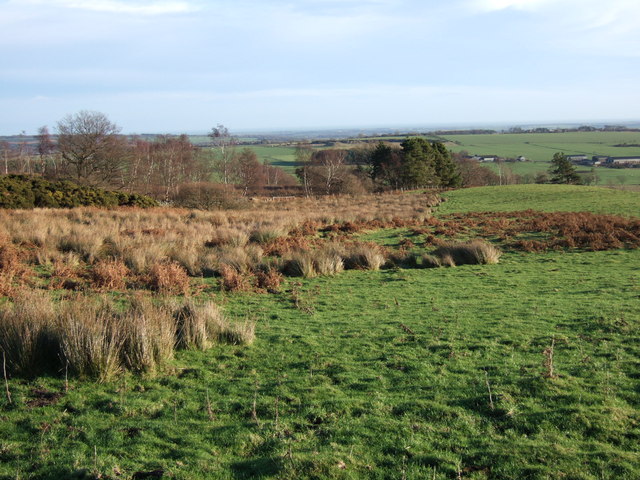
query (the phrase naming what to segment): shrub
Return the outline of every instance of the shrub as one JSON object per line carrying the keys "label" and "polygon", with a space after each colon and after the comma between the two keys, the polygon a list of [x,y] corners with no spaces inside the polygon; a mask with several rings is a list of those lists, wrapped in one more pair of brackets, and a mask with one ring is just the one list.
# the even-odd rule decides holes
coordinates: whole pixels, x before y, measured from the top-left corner
{"label": "shrub", "polygon": [[421,257],[420,267],[425,268],[436,268],[442,266],[443,260],[439,257],[434,255],[426,254]]}
{"label": "shrub", "polygon": [[244,274],[231,265],[226,264],[222,264],[219,271],[221,288],[226,291],[247,291],[251,290],[251,283],[248,276]]}
{"label": "shrub", "polygon": [[255,275],[256,279],[257,287],[262,289],[266,289],[270,293],[278,293],[283,280],[282,274],[275,268],[270,266],[262,269],[258,269]]}
{"label": "shrub", "polygon": [[174,319],[171,310],[162,305],[156,305],[149,298],[138,296],[132,300],[130,310],[125,314],[126,322],[122,325],[126,327],[125,339],[123,343],[123,358],[126,368],[135,372],[152,372],[163,362],[173,356],[176,331]]}
{"label": "shrub", "polygon": [[5,354],[9,372],[30,376],[38,372],[48,371],[52,365],[57,363],[59,356],[58,338],[54,326],[56,315],[49,297],[44,292],[26,291],[21,291],[12,303],[4,304],[0,312],[0,348]]}
{"label": "shrub", "polygon": [[189,208],[206,210],[223,209],[236,209],[241,208],[247,205],[247,200],[241,196],[239,192],[229,185],[217,184],[209,182],[193,182],[179,185],[176,193],[172,196],[171,200],[175,206]]}
{"label": "shrub", "polygon": [[130,272],[126,265],[121,260],[111,259],[106,259],[97,262],[93,267],[92,273],[92,279],[95,286],[101,289],[110,290],[121,290],[126,288],[126,279]]}
{"label": "shrub", "polygon": [[86,186],[81,186],[69,181],[49,181],[39,177],[33,177],[22,175],[2,175],[0,179],[0,208],[20,208],[24,209],[40,207],[49,208],[69,208],[81,206],[97,206],[102,207],[133,206],[145,208],[157,206],[157,202],[149,197],[141,195],[110,191]]}
{"label": "shrub", "polygon": [[175,322],[175,342],[176,348],[183,349],[190,349],[205,350],[209,348],[210,344],[207,332],[207,325],[204,317],[191,300],[176,308],[173,314]]}
{"label": "shrub", "polygon": [[114,314],[113,306],[109,303],[93,301],[86,297],[78,297],[72,301],[63,303],[59,310],[59,334],[62,357],[68,366],[70,372],[83,376],[93,377],[103,381],[109,380],[122,370],[121,354],[126,328],[122,328],[122,323],[120,318]]}
{"label": "shrub", "polygon": [[222,246],[243,247],[249,242],[249,234],[245,231],[233,228],[217,228],[210,240],[205,243],[205,246],[210,248]]}
{"label": "shrub", "polygon": [[190,291],[190,280],[186,270],[181,266],[173,261],[168,263],[157,263],[150,269],[149,276],[149,283],[151,288],[162,294],[178,294],[189,295]]}

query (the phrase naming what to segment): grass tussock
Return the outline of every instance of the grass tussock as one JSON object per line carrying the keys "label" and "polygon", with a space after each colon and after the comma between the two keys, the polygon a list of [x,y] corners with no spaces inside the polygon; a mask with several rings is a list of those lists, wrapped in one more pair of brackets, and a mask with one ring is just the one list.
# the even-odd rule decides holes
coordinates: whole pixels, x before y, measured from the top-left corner
{"label": "grass tussock", "polygon": [[251,344],[255,337],[255,325],[248,321],[238,324],[229,322],[218,307],[212,301],[199,304],[191,300],[167,300],[153,301],[148,298],[134,298],[125,309],[109,298],[81,295],[55,303],[45,292],[23,292],[0,309],[0,349],[5,353],[9,374],[29,376],[45,372],[54,373],[66,373],[107,381],[125,370],[149,373],[155,371],[179,349],[206,349],[220,343]]}
{"label": "grass tussock", "polygon": [[475,240],[467,243],[454,244],[440,247],[434,251],[430,257],[436,257],[432,260],[439,259],[440,265],[452,266],[470,264],[497,264],[501,255],[500,250],[485,241],[479,240]]}
{"label": "grass tussock", "polygon": [[356,243],[347,246],[344,261],[344,265],[346,269],[371,270],[378,270],[385,264],[386,260],[379,246],[371,243]]}

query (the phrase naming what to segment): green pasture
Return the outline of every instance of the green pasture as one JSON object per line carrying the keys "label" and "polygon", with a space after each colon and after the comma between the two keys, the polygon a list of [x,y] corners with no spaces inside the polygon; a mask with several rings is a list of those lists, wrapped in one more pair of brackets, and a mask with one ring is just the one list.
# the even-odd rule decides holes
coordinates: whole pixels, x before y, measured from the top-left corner
{"label": "green pasture", "polygon": [[586,211],[594,213],[611,214],[640,217],[640,193],[600,187],[537,184],[482,187],[462,189],[446,192],[442,195],[446,200],[435,211],[436,215],[446,214],[458,212],[483,211],[514,211],[530,209],[541,211]]}
{"label": "green pasture", "polygon": [[503,157],[510,157],[514,158],[521,155],[533,161],[538,162],[550,161],[555,152],[563,152],[567,154],[605,155],[612,156],[627,156],[640,155],[640,147],[617,147],[613,145],[640,145],[640,132],[571,132],[567,133],[535,134],[490,134],[468,135],[443,135],[451,143],[450,148],[455,151],[467,150],[470,154],[489,155],[493,154]]}
{"label": "green pasture", "polygon": [[[9,378],[6,384],[14,401],[10,405],[3,390],[0,400],[0,479],[145,478],[141,473],[162,470],[164,479],[384,479],[489,480],[526,479],[635,480],[640,473],[640,249],[601,252],[556,252],[532,255],[506,250],[499,264],[435,269],[389,269],[378,271],[348,271],[334,277],[290,279],[279,294],[220,294],[215,279],[202,279],[201,296],[218,300],[231,318],[257,320],[257,339],[252,346],[220,346],[206,352],[180,352],[165,372],[154,378],[129,375],[105,384],[71,378],[66,389],[64,377]],[[588,210],[629,215],[640,212],[640,195],[601,188],[530,185],[449,191],[437,214],[483,210]]]}
{"label": "green pasture", "polygon": [[[504,158],[526,157],[529,161],[503,164],[517,174],[534,176],[539,173],[547,173],[553,153],[562,152],[568,155],[574,154],[618,156],[631,156],[640,155],[640,147],[636,146],[623,147],[618,145],[640,145],[640,132],[570,132],[568,133],[538,134],[490,134],[468,135],[446,135],[442,137],[448,140],[447,146],[454,152],[466,151],[473,155],[497,155]],[[635,168],[619,169],[595,167],[597,185],[640,185],[640,169]],[[579,173],[584,176],[591,175],[591,167],[577,166]],[[490,163],[485,164],[497,172],[499,166]]]}
{"label": "green pasture", "polygon": [[277,146],[250,146],[240,148],[249,148],[255,152],[261,162],[268,162],[270,165],[282,168],[289,173],[294,174],[297,166],[295,155],[295,147]]}

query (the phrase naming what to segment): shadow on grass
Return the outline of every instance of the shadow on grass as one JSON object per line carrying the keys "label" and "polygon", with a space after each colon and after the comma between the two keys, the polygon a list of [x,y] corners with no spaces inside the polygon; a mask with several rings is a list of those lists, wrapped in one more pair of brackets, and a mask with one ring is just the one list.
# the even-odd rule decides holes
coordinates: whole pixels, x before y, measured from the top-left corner
{"label": "shadow on grass", "polygon": [[261,478],[265,478],[278,475],[282,469],[282,459],[277,457],[261,457],[234,463],[231,466],[234,478],[239,479]]}

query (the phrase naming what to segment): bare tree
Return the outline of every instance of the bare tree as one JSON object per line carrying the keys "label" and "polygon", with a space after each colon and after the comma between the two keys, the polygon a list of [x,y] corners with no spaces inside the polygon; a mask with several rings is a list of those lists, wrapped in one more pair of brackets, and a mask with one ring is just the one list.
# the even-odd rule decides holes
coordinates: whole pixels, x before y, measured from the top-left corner
{"label": "bare tree", "polygon": [[223,124],[219,124],[212,129],[208,136],[212,139],[213,143],[218,149],[218,153],[214,160],[214,168],[219,174],[223,183],[227,184],[231,182],[232,166],[235,155],[234,147],[237,143],[235,138],[231,136],[228,129]]}
{"label": "bare tree", "polygon": [[331,149],[314,152],[307,171],[308,181],[312,189],[318,190],[327,195],[332,194],[339,193],[341,183],[344,179],[349,170],[345,163],[346,155],[345,150]]}
{"label": "bare tree", "polygon": [[85,183],[112,183],[119,178],[119,171],[125,166],[127,151],[126,142],[119,134],[120,128],[109,120],[102,112],[81,111],[73,115],[68,115],[57,124],[58,136],[58,148],[64,162],[70,169],[78,181]]}
{"label": "bare tree", "polygon": [[266,168],[258,161],[256,153],[252,150],[248,148],[244,148],[241,153],[237,156],[234,169],[240,185],[243,190],[243,195],[246,196],[249,191],[255,191],[263,188],[266,183]]}
{"label": "bare tree", "polygon": [[[55,159],[52,154],[55,152],[55,144],[49,131],[47,126],[43,126],[38,129],[37,140],[37,150],[40,161],[40,172],[45,176],[49,173],[56,175],[56,164]],[[49,172],[47,167],[50,162],[52,165],[52,172]]]}
{"label": "bare tree", "polygon": [[9,174],[9,163],[11,160],[12,154],[12,150],[10,144],[6,141],[2,141],[0,144],[0,149],[2,153],[2,159],[4,167],[4,174],[7,175]]}
{"label": "bare tree", "polygon": [[300,179],[305,193],[307,197],[311,195],[311,187],[309,181],[309,170],[310,168],[309,163],[313,154],[312,148],[308,144],[300,143],[296,147],[295,153],[296,163],[298,166],[296,173]]}

